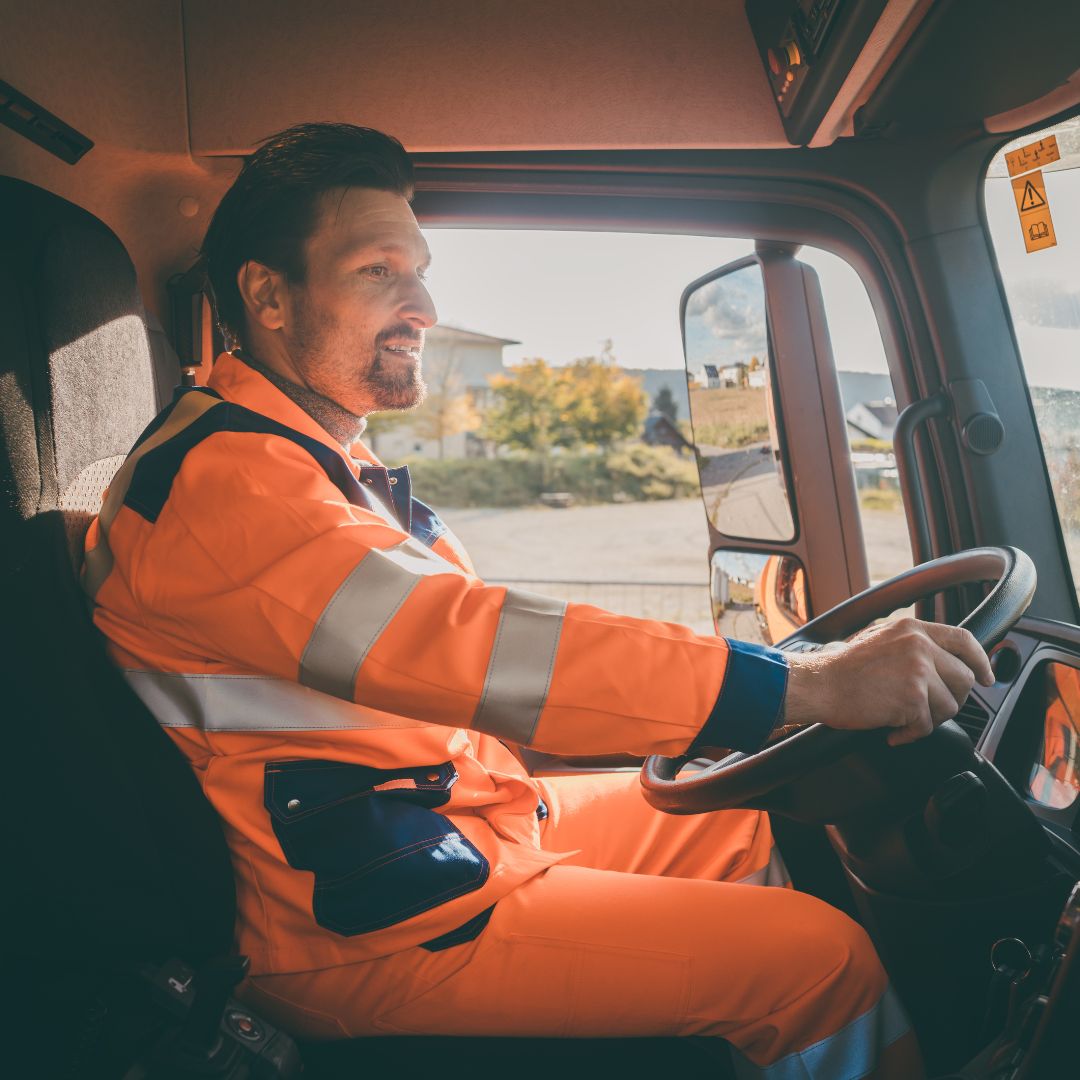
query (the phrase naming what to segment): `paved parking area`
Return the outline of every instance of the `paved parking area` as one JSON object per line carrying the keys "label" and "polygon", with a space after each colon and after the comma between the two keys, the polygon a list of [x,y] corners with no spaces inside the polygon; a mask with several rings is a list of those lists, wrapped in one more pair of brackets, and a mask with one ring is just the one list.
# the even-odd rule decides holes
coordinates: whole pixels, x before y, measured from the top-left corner
{"label": "paved parking area", "polygon": [[708,583],[708,529],[701,500],[689,499],[551,509],[542,507],[507,509],[461,509],[439,510],[440,515],[465,544],[481,577],[500,579],[515,578],[596,581],[655,581]]}
{"label": "paved parking area", "polygon": [[[465,543],[482,577],[606,581],[631,581],[708,582],[707,554],[708,532],[701,500],[689,499],[552,509],[541,507],[510,509],[452,509],[438,512]],[[879,581],[912,565],[902,513],[870,510],[862,514],[867,545],[871,555],[872,576]]]}
{"label": "paved parking area", "polygon": [[[713,630],[708,593],[708,531],[702,502],[691,499],[550,509],[543,507],[508,509],[440,509],[441,516],[462,540],[482,577],[495,582],[514,580],[528,589],[629,615],[683,623],[704,634]],[[873,577],[879,580],[912,565],[901,516],[879,511],[866,511],[863,518]],[[756,618],[750,609],[741,614],[746,623],[727,632],[755,640]],[[670,583],[668,587],[644,583]]]}

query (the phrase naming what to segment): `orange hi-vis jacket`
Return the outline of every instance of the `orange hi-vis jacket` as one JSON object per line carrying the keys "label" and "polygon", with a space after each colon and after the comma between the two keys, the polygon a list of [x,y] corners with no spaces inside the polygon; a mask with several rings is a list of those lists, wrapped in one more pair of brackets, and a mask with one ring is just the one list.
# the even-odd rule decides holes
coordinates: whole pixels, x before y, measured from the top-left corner
{"label": "orange hi-vis jacket", "polygon": [[627,617],[482,582],[454,538],[428,507],[412,498],[407,468],[387,469],[359,442],[346,452],[301,408],[238,357],[226,354],[216,364],[208,387],[182,391],[145,431],[112,483],[88,536],[83,577],[97,624],[133,688],[184,752],[225,824],[238,882],[238,948],[251,957],[253,973],[300,971],[370,959],[419,945],[437,949],[476,936],[499,898],[565,856],[540,849],[538,788],[500,739],[562,754],[680,754],[701,745],[757,749],[781,715],[787,664],[778,651],[696,634],[685,627]]}

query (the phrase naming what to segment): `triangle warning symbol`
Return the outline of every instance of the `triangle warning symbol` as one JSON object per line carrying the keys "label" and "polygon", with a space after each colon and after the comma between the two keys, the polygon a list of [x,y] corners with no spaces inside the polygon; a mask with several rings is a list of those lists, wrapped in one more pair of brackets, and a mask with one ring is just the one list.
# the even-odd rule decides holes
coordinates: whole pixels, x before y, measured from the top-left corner
{"label": "triangle warning symbol", "polygon": [[1033,210],[1042,207],[1046,206],[1046,200],[1039,192],[1032,182],[1028,180],[1025,185],[1020,208],[1021,213]]}

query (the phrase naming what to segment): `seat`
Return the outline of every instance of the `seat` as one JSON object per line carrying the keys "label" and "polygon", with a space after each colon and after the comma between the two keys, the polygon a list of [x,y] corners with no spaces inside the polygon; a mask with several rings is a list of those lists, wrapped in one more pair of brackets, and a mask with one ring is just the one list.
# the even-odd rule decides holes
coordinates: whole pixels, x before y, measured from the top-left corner
{"label": "seat", "polygon": [[[0,584],[5,600],[0,658],[5,688],[0,790],[6,809],[0,831],[7,885],[0,893],[4,932],[0,976],[7,1001],[21,1001],[23,1013],[6,1017],[34,1058],[19,1075],[55,1075],[66,1069],[109,994],[97,992],[113,977],[177,956],[195,967],[231,951],[236,907],[230,860],[220,823],[186,761],[109,661],[101,638],[90,621],[77,576],[86,529],[125,454],[161,404],[175,357],[157,323],[148,329],[132,263],[117,237],[102,222],[70,202],[16,179],[0,177]],[[590,1067],[695,1064],[715,1058],[693,1040],[608,1041],[414,1038],[330,1044],[305,1047],[306,1077],[348,1076],[382,1064],[399,1068],[403,1053],[513,1068],[525,1053],[538,1064],[588,1063]],[[113,1076],[96,1056],[88,1075]],[[6,1040],[0,1067],[11,1065],[12,1041]]]}
{"label": "seat", "polygon": [[118,238],[100,221],[67,201],[18,180],[0,177],[0,570],[3,598],[4,749],[0,784],[8,809],[0,829],[6,885],[2,895],[4,976],[25,993],[28,980],[40,980],[43,993],[66,978],[89,978],[177,955],[196,965],[232,949],[235,897],[229,857],[220,824],[183,757],[111,664],[87,613],[76,572],[86,528],[123,456],[157,410],[155,374],[134,268]]}

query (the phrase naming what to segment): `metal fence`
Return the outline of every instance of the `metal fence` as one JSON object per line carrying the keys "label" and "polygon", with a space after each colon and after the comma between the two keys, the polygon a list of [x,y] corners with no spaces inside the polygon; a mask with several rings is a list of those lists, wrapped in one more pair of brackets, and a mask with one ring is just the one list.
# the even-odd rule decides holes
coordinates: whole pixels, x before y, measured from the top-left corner
{"label": "metal fence", "polygon": [[489,584],[509,586],[577,603],[588,604],[619,614],[678,623],[689,626],[699,633],[713,633],[713,626],[708,585],[704,582],[606,581],[515,579],[487,579]]}

